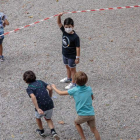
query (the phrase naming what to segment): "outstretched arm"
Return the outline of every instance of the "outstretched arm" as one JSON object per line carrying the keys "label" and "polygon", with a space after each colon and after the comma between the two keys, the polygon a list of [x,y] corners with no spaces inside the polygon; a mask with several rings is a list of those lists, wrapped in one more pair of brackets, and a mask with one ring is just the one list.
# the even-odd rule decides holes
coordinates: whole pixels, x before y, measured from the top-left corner
{"label": "outstretched arm", "polygon": [[52,87],[55,91],[57,93],[60,95],[69,95],[67,91],[64,91],[58,90],[54,84],[51,85]]}
{"label": "outstretched arm", "polygon": [[64,13],[60,13],[58,16],[57,21],[57,23],[60,29],[62,26],[63,26],[61,22],[61,17],[63,14]]}

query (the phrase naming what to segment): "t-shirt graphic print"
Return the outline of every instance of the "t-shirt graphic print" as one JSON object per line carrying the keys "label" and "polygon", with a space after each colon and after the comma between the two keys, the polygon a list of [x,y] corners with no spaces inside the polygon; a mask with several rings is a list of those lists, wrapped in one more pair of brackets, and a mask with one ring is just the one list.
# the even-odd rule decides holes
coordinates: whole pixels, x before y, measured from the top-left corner
{"label": "t-shirt graphic print", "polygon": [[68,37],[67,36],[63,36],[62,43],[63,41],[63,48],[65,48],[69,47],[70,43],[70,41]]}

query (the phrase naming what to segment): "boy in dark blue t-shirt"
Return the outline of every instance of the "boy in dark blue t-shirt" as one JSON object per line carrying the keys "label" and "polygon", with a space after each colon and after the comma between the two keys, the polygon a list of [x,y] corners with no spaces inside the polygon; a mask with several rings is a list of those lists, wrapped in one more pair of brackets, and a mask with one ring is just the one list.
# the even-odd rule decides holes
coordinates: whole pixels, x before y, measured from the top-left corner
{"label": "boy in dark blue t-shirt", "polygon": [[71,82],[67,87],[66,85],[65,89],[69,89],[75,87],[76,83],[75,85],[74,75],[76,72],[76,64],[80,63],[79,62],[80,56],[80,41],[79,37],[73,29],[74,27],[74,23],[73,19],[69,18],[66,18],[64,21],[64,25],[62,25],[61,20],[61,16],[64,14],[62,13],[58,15],[57,23],[59,27],[63,34],[62,39],[62,49],[63,61],[66,67],[67,73],[67,77],[62,79],[61,81],[60,79],[60,82],[67,83]]}
{"label": "boy in dark blue t-shirt", "polygon": [[[32,100],[33,103],[35,107],[35,113],[36,121],[39,127],[40,128],[36,130],[37,134],[38,132],[40,136],[44,137],[46,136],[44,132],[44,130],[42,124],[41,118],[43,115],[46,121],[47,121],[48,125],[51,130],[51,134],[52,134],[54,139],[57,140],[59,140],[60,139],[57,134],[54,128],[54,127],[53,123],[51,119],[53,111],[54,105],[52,99],[51,100],[52,94],[52,90],[51,86],[44,82],[40,80],[36,80],[36,78],[35,74],[31,71],[26,71],[23,76],[23,80],[28,84],[28,88],[26,90],[29,96]],[[47,87],[47,91],[46,89]],[[49,94],[48,92],[49,90]]]}

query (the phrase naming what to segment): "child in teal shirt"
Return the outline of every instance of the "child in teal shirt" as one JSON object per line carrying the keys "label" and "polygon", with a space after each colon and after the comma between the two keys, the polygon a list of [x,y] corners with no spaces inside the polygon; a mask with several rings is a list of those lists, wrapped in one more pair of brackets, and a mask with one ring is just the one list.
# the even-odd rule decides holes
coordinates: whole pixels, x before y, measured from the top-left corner
{"label": "child in teal shirt", "polygon": [[96,139],[96,140],[100,140],[100,136],[99,133],[96,128],[95,123],[95,115],[93,105],[92,107],[93,94],[91,87],[84,85],[87,83],[88,79],[87,75],[83,72],[77,72],[75,75],[75,79],[77,86],[73,88],[68,90],[69,91],[62,91],[58,90],[54,84],[53,83],[52,88],[60,95],[69,95],[73,96],[74,99],[76,104],[75,107],[76,107],[76,111],[78,115],[76,119],[75,120],[75,125],[80,135],[82,140],[86,140],[85,136],[84,135],[83,130],[81,126],[81,124],[87,122],[92,132],[93,132]]}

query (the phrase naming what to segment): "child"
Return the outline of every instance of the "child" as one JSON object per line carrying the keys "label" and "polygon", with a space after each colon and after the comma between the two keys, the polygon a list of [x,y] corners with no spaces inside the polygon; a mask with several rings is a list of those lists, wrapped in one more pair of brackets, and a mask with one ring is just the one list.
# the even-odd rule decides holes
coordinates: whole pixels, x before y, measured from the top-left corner
{"label": "child", "polygon": [[92,132],[93,132],[96,139],[96,140],[100,140],[100,136],[96,128],[95,123],[95,116],[94,109],[92,105],[93,95],[91,87],[88,87],[84,85],[87,83],[88,79],[87,75],[83,72],[77,72],[75,75],[75,81],[77,85],[77,86],[73,88],[68,90],[69,91],[61,91],[57,89],[55,85],[52,85],[52,87],[58,94],[63,95],[69,95],[73,96],[74,99],[76,104],[76,109],[78,116],[75,120],[75,125],[80,135],[82,140],[86,140],[85,136],[84,135],[83,130],[80,124],[87,122]]}
{"label": "child", "polygon": [[75,87],[73,86],[77,86],[75,84],[74,75],[76,72],[76,64],[80,63],[79,62],[80,54],[80,40],[78,36],[73,29],[74,27],[74,21],[70,18],[66,18],[64,21],[64,27],[61,22],[61,15],[62,17],[63,13],[60,14],[59,15],[57,21],[58,25],[61,30],[63,34],[62,41],[62,47],[63,61],[66,67],[67,71],[67,77],[61,80],[60,81],[60,82],[67,83],[71,82],[67,87],[66,85],[65,89],[69,89]]}
{"label": "child", "polygon": [[[36,132],[39,133],[40,136],[44,137],[46,136],[44,132],[44,130],[42,124],[41,118],[43,115],[46,121],[47,121],[48,125],[51,130],[51,134],[52,134],[54,139],[57,140],[59,140],[60,139],[57,134],[54,128],[54,127],[53,123],[51,119],[53,111],[54,105],[52,99],[51,100],[52,94],[52,89],[49,85],[44,82],[40,80],[36,80],[36,78],[35,74],[31,71],[26,71],[23,76],[23,80],[28,84],[27,92],[29,96],[32,100],[33,103],[35,107],[35,113],[36,121],[38,125],[39,129],[36,129]],[[49,90],[49,95],[48,93]],[[47,87],[47,91],[46,89]]]}
{"label": "child", "polygon": [[1,36],[0,37],[0,61],[4,61],[3,50],[2,41],[3,43],[4,35],[1,34],[4,34],[4,27],[7,25],[9,25],[9,23],[5,15],[3,14],[5,13],[0,12],[0,35],[3,35]]}

